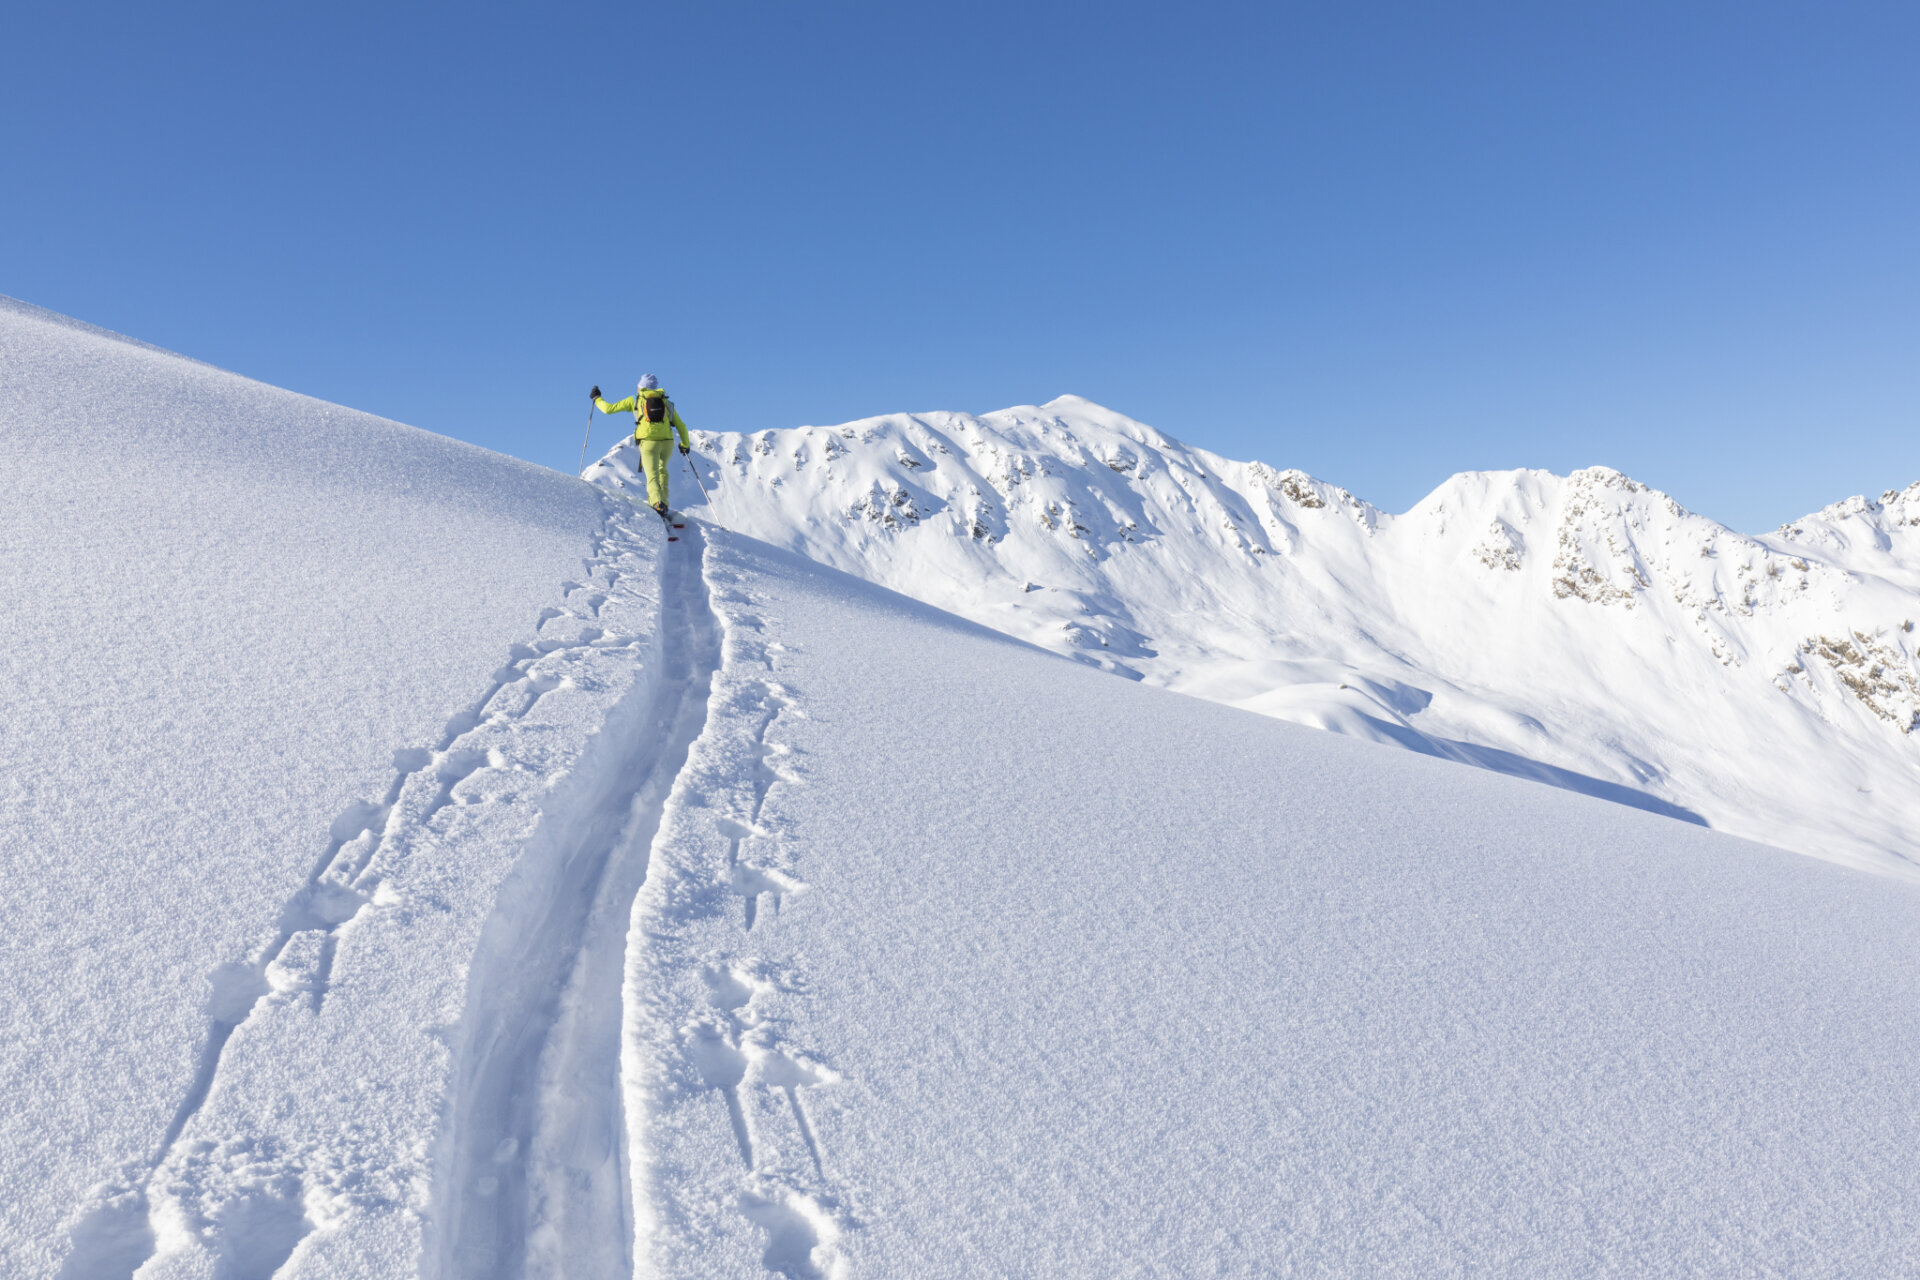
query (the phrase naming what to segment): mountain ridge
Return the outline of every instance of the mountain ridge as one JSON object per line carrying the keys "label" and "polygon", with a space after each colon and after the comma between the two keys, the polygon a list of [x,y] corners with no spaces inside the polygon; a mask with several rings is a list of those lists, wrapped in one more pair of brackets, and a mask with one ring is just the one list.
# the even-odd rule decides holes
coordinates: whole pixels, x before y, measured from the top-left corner
{"label": "mountain ridge", "polygon": [[[1920,611],[1920,486],[1837,502],[1767,535],[1746,536],[1611,468],[1459,472],[1404,513],[1392,514],[1301,470],[1225,458],[1077,396],[985,414],[891,414],[828,427],[693,433],[718,518],[742,531],[1114,673],[1289,719],[1607,794],[1638,793],[1656,811],[1699,815],[1718,829],[1901,875],[1920,873],[1908,831],[1920,829],[1920,690],[1911,628]],[[634,483],[632,450],[618,447],[586,474],[615,485]]]}
{"label": "mountain ridge", "polygon": [[[1920,889],[1612,805],[1118,680],[700,519],[671,544],[610,463],[597,490],[554,472],[0,308],[0,429],[12,467],[0,525],[16,607],[0,614],[12,701],[0,738],[0,855],[6,863],[0,1054],[14,1104],[0,1113],[0,1274],[73,1277],[820,1277],[1239,1273],[1587,1275],[1600,1255],[1631,1274],[1897,1274],[1914,1252],[1911,1045],[1920,1033]],[[1092,490],[1047,456],[997,461],[1083,506],[1080,537],[1027,490],[1002,513],[1014,563],[990,584],[1098,627],[1085,608],[1135,606],[1143,677],[1196,643],[1298,633],[1374,646],[1375,679],[1306,652],[1263,660],[1347,675],[1379,728],[1422,742],[1462,692],[1390,657],[1408,629],[1367,602],[1409,600],[1402,560],[1340,560],[1395,535],[1311,480],[1291,480],[1289,554],[1245,549],[1282,531],[1220,525],[1236,492],[1201,457],[1126,444],[1147,487]],[[1631,609],[1552,595],[1552,544],[1514,502],[1517,571],[1480,565],[1486,583],[1533,582],[1540,610],[1644,628],[1668,598],[1649,588]],[[1241,606],[1234,630],[1160,635],[1168,601],[1137,589],[1167,580],[1191,603]],[[1293,582],[1279,623],[1207,577],[1230,546],[1248,580]],[[137,403],[105,459],[88,428],[100,384]],[[763,477],[797,512],[832,490],[816,437],[807,479]],[[1465,564],[1480,532],[1465,485],[1436,544]],[[923,566],[1001,562],[970,535],[927,537]],[[798,526],[793,537],[875,527],[859,515]],[[1545,702],[1518,715],[1546,732],[1566,718]]]}

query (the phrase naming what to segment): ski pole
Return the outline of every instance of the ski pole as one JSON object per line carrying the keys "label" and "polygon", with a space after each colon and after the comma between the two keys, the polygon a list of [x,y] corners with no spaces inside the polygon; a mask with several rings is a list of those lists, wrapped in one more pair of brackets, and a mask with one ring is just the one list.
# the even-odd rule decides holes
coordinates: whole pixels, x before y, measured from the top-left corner
{"label": "ski pole", "polygon": [[595,406],[590,401],[586,427],[586,432],[583,436],[583,443],[579,471],[584,473],[584,460],[593,420]]}
{"label": "ski pole", "polygon": [[699,475],[697,468],[692,464],[690,454],[682,455],[703,495],[704,499],[711,510],[714,510],[714,504]]}

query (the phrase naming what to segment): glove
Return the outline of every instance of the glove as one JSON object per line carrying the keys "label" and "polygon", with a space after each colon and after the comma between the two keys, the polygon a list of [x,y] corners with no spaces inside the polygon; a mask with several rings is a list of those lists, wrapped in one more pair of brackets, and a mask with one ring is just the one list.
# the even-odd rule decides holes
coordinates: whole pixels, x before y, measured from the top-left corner
{"label": "glove", "polygon": [[590,390],[590,399],[597,400],[601,397],[601,389],[596,385]]}
{"label": "glove", "polygon": [[688,445],[683,444],[678,446],[679,452],[682,456],[686,456],[690,453],[690,449]]}

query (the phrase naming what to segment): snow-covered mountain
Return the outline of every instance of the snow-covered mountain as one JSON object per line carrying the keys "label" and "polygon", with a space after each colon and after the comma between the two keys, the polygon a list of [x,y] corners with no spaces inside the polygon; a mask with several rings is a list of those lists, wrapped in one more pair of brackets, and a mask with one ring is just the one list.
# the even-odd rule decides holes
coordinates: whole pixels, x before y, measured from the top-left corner
{"label": "snow-covered mountain", "polygon": [[[1717,829],[1894,874],[1920,874],[1920,691],[1914,625],[1920,614],[1920,484],[1875,502],[1853,498],[1764,537],[1743,536],[1608,468],[1458,474],[1407,513],[1393,516],[1305,473],[1225,460],[1081,399],[976,416],[938,412],[745,434],[695,432],[717,518],[731,527],[1108,671],[1297,722],[1388,742],[1707,822]],[[589,476],[630,483],[631,451],[614,450]]]}
{"label": "snow-covered mountain", "polygon": [[1920,1099],[1910,1049],[1920,1038],[1920,889],[1609,802],[1120,680],[739,533],[693,522],[678,543],[618,492],[275,389],[0,299],[0,1189],[0,1276],[89,1280],[429,1280],[1271,1275],[1909,1275],[1920,1252]]}

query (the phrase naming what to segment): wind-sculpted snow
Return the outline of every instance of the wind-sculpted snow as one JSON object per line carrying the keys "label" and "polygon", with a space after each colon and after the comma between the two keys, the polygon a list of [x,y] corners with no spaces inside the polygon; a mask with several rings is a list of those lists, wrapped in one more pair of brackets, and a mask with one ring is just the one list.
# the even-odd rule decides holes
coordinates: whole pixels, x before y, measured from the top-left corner
{"label": "wind-sculpted snow", "polygon": [[[1223,460],[1083,400],[984,414],[895,415],[830,427],[695,436],[718,515],[734,528],[1111,672],[1289,719],[1703,820],[1722,830],[1896,874],[1920,875],[1920,679],[1914,623],[1920,616],[1920,487],[1838,505],[1765,538],[1743,536],[1614,471],[1462,473],[1403,515],[1391,516],[1303,473]],[[589,475],[608,475],[623,462],[618,450]]]}

